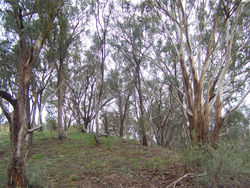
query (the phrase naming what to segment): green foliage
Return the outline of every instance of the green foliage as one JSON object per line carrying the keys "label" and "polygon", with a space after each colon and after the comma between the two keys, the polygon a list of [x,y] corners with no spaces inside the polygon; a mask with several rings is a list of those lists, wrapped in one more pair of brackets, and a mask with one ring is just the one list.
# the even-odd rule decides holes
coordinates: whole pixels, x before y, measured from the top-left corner
{"label": "green foliage", "polygon": [[221,135],[222,133],[221,139],[224,141],[237,140],[243,142],[245,138],[249,137],[249,132],[250,134],[248,127],[250,122],[248,117],[249,115],[249,108],[248,108],[245,106],[243,106],[243,107],[235,111],[231,114],[229,116],[226,120],[223,127],[222,128]]}
{"label": "green foliage", "polygon": [[53,26],[53,24],[49,25],[48,24],[57,12],[56,11],[58,1],[42,0],[36,0],[34,3],[34,7],[38,12],[40,22],[42,30],[47,34],[49,34],[48,31],[50,31]]}
{"label": "green foliage", "polygon": [[221,142],[217,145],[216,149],[208,145],[204,146],[195,146],[191,148],[186,149],[183,153],[182,160],[189,168],[199,169],[199,174],[201,169],[204,173],[203,175],[198,175],[197,178],[198,184],[204,184],[208,185],[209,184],[215,187],[220,185],[221,186],[226,186],[232,185],[237,186],[241,184],[245,181],[246,177],[250,174],[250,165],[249,138],[248,141],[244,144],[225,142]]}
{"label": "green foliage", "polygon": [[207,156],[212,152],[208,150],[212,149],[211,148],[206,146],[201,146],[195,145],[191,147],[193,148],[188,148],[183,151],[183,158],[181,160],[188,166],[186,167],[193,168],[198,168],[205,164],[208,158],[212,157],[211,156]]}
{"label": "green foliage", "polygon": [[[229,127],[238,126],[245,127],[249,125],[249,119],[245,117],[244,113],[242,112],[244,111],[237,110],[235,111],[227,118],[226,123]],[[249,109],[247,109],[248,111],[249,113]]]}

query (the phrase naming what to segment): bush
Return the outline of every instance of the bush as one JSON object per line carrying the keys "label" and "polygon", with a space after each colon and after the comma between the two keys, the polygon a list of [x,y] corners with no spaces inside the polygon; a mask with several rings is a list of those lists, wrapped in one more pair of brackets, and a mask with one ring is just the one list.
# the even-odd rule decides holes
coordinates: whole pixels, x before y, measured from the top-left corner
{"label": "bush", "polygon": [[234,186],[241,186],[247,184],[247,178],[250,172],[250,161],[249,142],[245,142],[245,144],[234,143],[224,142],[219,142],[216,149],[215,149],[208,145],[202,146],[195,146],[191,148],[184,150],[182,160],[188,167],[196,170],[203,176],[197,175],[197,183],[200,185],[213,186],[211,187],[223,186],[227,187]]}

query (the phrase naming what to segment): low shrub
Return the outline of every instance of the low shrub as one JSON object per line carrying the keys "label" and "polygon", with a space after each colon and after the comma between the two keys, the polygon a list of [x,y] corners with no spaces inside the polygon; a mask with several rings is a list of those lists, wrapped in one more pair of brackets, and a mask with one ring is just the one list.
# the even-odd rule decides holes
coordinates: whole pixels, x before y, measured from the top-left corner
{"label": "low shrub", "polygon": [[247,178],[250,173],[250,162],[249,141],[244,144],[225,142],[219,142],[216,149],[208,145],[198,146],[194,146],[183,151],[182,160],[188,167],[193,169],[197,172],[203,175],[197,175],[197,184],[215,187],[222,186],[228,187],[233,186],[241,186],[247,183]]}

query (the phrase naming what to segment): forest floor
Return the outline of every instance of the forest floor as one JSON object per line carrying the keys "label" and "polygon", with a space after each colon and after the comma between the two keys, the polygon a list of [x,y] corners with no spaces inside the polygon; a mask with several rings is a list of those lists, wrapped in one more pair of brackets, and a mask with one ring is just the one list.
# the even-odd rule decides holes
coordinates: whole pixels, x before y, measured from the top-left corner
{"label": "forest floor", "polygon": [[[90,134],[85,134],[78,132],[73,132],[68,134],[68,139],[63,141],[58,140],[55,132],[51,135],[48,131],[38,132],[34,135],[33,145],[28,155],[26,168],[29,180],[35,187],[49,187],[53,188],[60,187],[94,187],[98,188],[125,187],[139,187],[143,188],[152,187],[166,187],[181,177],[188,173],[187,168],[179,162],[179,156],[173,152],[159,146],[147,147],[141,146],[137,141],[129,140],[124,140],[114,137],[99,137],[100,145],[96,147],[94,137]],[[0,187],[6,187],[7,175],[7,168],[10,149],[8,132],[7,134],[0,133]],[[191,176],[188,176],[177,183],[174,187],[194,187],[194,181]]]}

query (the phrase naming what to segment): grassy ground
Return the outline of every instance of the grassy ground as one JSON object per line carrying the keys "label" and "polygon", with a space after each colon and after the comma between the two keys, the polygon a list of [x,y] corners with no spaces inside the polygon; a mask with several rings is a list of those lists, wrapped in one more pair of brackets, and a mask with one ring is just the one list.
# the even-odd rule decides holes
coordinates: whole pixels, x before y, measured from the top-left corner
{"label": "grassy ground", "polygon": [[[90,134],[85,134],[78,132],[72,132],[68,134],[68,139],[64,141],[58,141],[56,131],[51,135],[46,131],[42,132],[37,132],[34,137],[34,143],[28,155],[27,164],[27,171],[30,182],[37,187],[49,187],[53,188],[58,187],[108,187],[165,187],[180,177],[187,173],[183,165],[178,163],[179,159],[177,155],[166,149],[158,146],[147,148],[143,147],[135,141],[127,140],[122,140],[118,138],[108,137],[100,137],[100,145],[96,147],[94,137]],[[0,187],[5,187],[6,183],[6,177],[9,153],[9,138],[8,133],[0,133]],[[188,178],[175,185],[177,187],[193,187],[192,179]]]}

